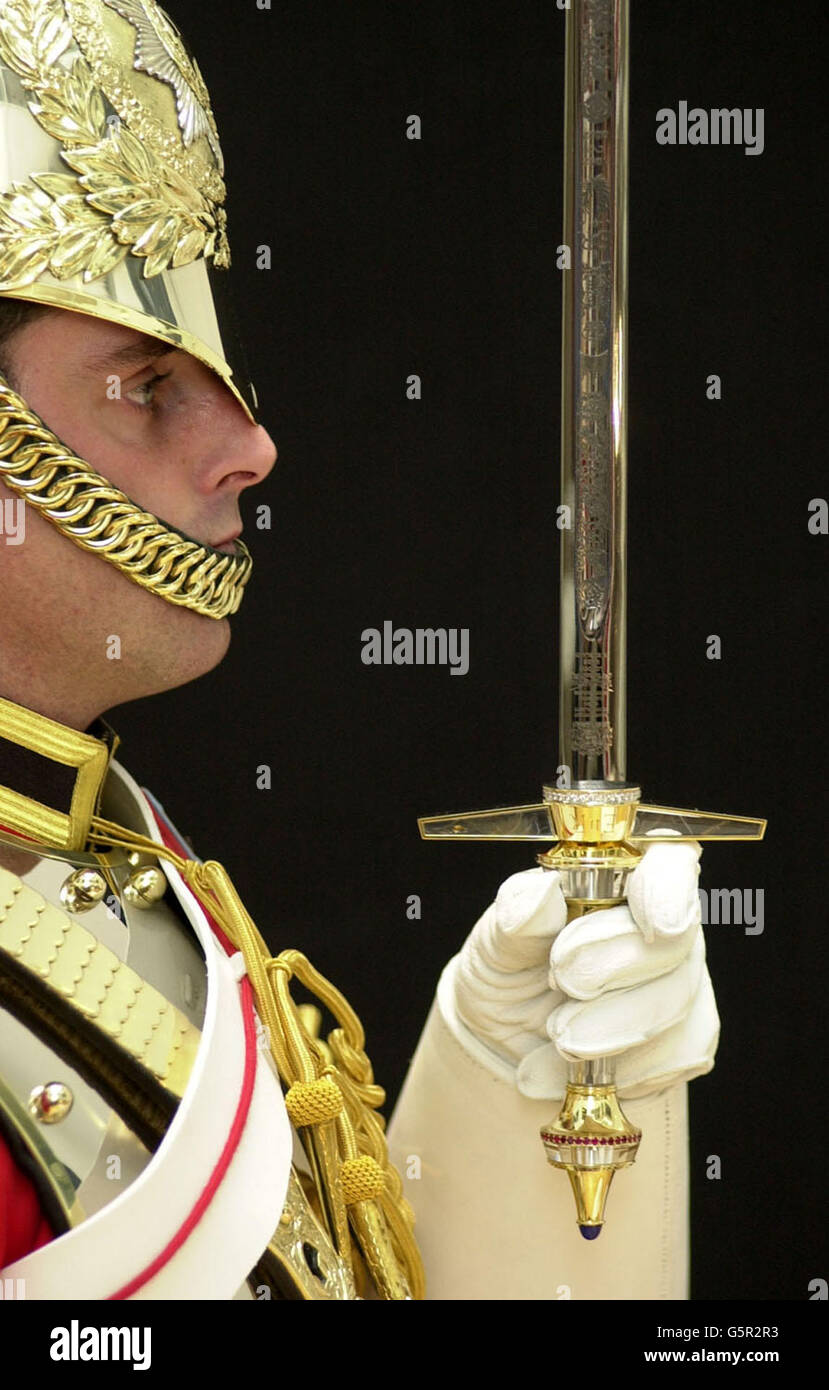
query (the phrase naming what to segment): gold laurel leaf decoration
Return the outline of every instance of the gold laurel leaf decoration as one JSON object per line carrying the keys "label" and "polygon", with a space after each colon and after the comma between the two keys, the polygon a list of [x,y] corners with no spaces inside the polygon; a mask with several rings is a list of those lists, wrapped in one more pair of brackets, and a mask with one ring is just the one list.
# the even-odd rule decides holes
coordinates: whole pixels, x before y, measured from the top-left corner
{"label": "gold laurel leaf decoration", "polygon": [[32,283],[49,267],[53,246],[53,241],[21,236],[17,244],[12,243],[8,248],[4,245],[4,238],[0,238],[0,288],[10,285],[17,287],[24,287]]}
{"label": "gold laurel leaf decoration", "polygon": [[85,199],[78,189],[78,182],[75,175],[53,172],[32,175],[32,181],[57,202],[61,204],[73,198],[78,205],[87,206]]}
{"label": "gold laurel leaf decoration", "polygon": [[[217,232],[211,234],[209,241],[210,251],[205,250],[205,255],[212,253],[215,267],[228,268],[232,262],[226,228],[226,210],[219,205],[216,209]],[[215,245],[215,239],[218,239],[218,245]]]}
{"label": "gold laurel leaf decoration", "polygon": [[[164,214],[163,204],[157,199],[146,198],[129,202],[113,216],[113,229],[119,238],[132,242],[137,240]],[[177,219],[171,217],[171,221],[175,224]]]}
{"label": "gold laurel leaf decoration", "polygon": [[59,15],[53,15],[47,19],[40,37],[40,42],[43,65],[47,68],[53,67],[69,45],[69,36],[66,25],[61,24]]}
{"label": "gold laurel leaf decoration", "polygon": [[148,278],[170,263],[180,236],[180,228],[170,219],[167,226],[160,233],[155,250],[147,254],[145,274]]}
{"label": "gold laurel leaf decoration", "polygon": [[118,264],[123,260],[128,253],[128,248],[117,241],[107,228],[106,235],[100,234],[93,253],[91,254],[82,274],[83,281],[88,284],[107,274]]}
{"label": "gold laurel leaf decoration", "polygon": [[147,183],[153,179],[153,167],[143,144],[125,125],[117,126],[118,138],[111,142],[111,151],[106,151],[110,157],[110,163],[114,165],[117,159],[127,170],[136,183]]}
{"label": "gold laurel leaf decoration", "polygon": [[[26,85],[31,85],[37,78],[40,69],[35,47],[37,31],[45,26],[39,20],[31,3],[12,3],[5,6],[0,27],[0,57],[17,72]],[[47,43],[46,54],[50,51]]]}
{"label": "gold laurel leaf decoration", "polygon": [[136,247],[149,257],[156,249],[162,245],[170,230],[175,228],[175,220],[161,215],[151,222],[135,243]]}
{"label": "gold laurel leaf decoration", "polygon": [[71,231],[61,238],[60,246],[52,253],[49,264],[51,272],[58,280],[81,274],[96,252],[99,239],[99,231],[80,228]]}
{"label": "gold laurel leaf decoration", "polygon": [[67,75],[62,82],[41,86],[37,89],[38,98],[28,103],[29,109],[40,125],[51,135],[62,144],[69,142],[76,144],[97,144],[101,125],[105,127],[104,108],[100,96],[94,88],[90,91]]}
{"label": "gold laurel leaf decoration", "polygon": [[[25,286],[34,282],[43,271],[48,270],[60,280],[81,272],[88,278],[87,270],[105,273],[126,256],[128,248],[121,245],[113,235],[107,218],[88,205],[82,195],[59,193],[59,188],[78,185],[71,175],[40,175],[28,185],[15,182],[0,201],[0,288]],[[79,237],[83,238],[86,256],[79,255]],[[46,180],[59,196],[54,197],[44,185]]]}
{"label": "gold laurel leaf decoration", "polygon": [[[173,268],[188,263],[197,252],[193,252],[193,247],[197,244],[201,234],[199,230],[194,229],[184,235],[173,252],[172,261]],[[211,237],[206,245],[206,254],[208,254],[207,245],[212,250],[213,241]]]}
{"label": "gold laurel leaf decoration", "polygon": [[14,184],[10,191],[10,195],[4,208],[4,222],[19,225],[20,227],[33,229],[39,227],[43,221],[45,212],[47,224],[50,220],[51,200],[45,195],[38,196],[39,190],[29,188],[23,184]]}
{"label": "gold laurel leaf decoration", "polygon": [[153,165],[141,141],[121,122],[107,127],[104,99],[82,54],[66,57],[75,40],[59,0],[7,0],[0,8],[0,56],[33,95],[28,108],[38,122],[62,146],[62,157],[78,176],[40,173],[0,195],[0,290],[27,286],[47,269],[60,279],[81,273],[85,283],[101,277],[130,252],[144,259],[144,279],[211,254],[217,266],[229,266],[225,211],[164,164]]}

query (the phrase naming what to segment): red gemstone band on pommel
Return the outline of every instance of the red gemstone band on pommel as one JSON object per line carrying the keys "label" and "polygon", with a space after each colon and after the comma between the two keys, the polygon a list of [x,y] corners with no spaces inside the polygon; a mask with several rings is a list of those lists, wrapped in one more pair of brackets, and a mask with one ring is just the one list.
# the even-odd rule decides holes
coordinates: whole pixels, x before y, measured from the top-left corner
{"label": "red gemstone band on pommel", "polygon": [[587,1137],[571,1135],[556,1134],[541,1130],[541,1137],[546,1142],[565,1144],[606,1145],[622,1144],[627,1145],[637,1144],[641,1141],[642,1135],[641,1131],[630,1135],[620,1136],[607,1136],[603,1137],[595,1136]]}

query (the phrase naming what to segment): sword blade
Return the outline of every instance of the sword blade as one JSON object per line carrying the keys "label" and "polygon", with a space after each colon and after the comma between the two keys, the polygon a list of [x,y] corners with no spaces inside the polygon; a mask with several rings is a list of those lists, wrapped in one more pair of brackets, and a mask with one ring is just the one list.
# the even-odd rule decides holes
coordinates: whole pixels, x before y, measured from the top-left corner
{"label": "sword blade", "polygon": [[626,643],[627,407],[628,25],[629,0],[574,0],[566,20],[564,244],[570,249],[571,268],[564,270],[562,352],[562,430],[561,499],[571,525],[562,531],[560,587],[559,764],[569,768],[571,783],[624,783],[626,751]]}

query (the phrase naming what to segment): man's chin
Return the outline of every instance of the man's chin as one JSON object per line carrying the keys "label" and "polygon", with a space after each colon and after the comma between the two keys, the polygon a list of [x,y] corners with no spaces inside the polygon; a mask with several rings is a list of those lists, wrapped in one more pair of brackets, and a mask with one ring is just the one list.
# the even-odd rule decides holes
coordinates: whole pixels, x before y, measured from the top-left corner
{"label": "man's chin", "polygon": [[136,668],[136,684],[144,687],[131,698],[139,698],[177,688],[207,674],[219,665],[227,653],[231,638],[231,626],[228,618],[217,619],[198,614],[184,607],[167,603],[153,595],[156,605],[160,603],[169,611],[160,622],[157,606],[153,611],[154,623],[144,625],[144,648]]}
{"label": "man's chin", "polygon": [[192,627],[188,623],[188,639],[181,654],[182,664],[190,666],[192,674],[184,676],[184,680],[194,679],[214,669],[224,658],[229,648],[231,640],[231,624],[229,618],[215,619],[187,610],[183,610],[192,621]]}

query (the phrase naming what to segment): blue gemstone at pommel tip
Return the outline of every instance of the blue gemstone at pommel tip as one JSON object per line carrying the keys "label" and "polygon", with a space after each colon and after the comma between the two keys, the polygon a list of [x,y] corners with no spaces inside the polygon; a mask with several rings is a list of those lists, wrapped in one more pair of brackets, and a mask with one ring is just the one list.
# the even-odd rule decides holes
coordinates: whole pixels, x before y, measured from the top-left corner
{"label": "blue gemstone at pommel tip", "polygon": [[592,1240],[599,1236],[602,1228],[601,1226],[595,1226],[579,1225],[579,1229],[583,1237],[588,1240]]}

